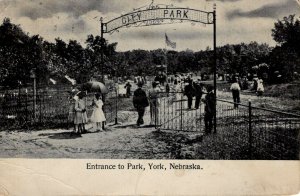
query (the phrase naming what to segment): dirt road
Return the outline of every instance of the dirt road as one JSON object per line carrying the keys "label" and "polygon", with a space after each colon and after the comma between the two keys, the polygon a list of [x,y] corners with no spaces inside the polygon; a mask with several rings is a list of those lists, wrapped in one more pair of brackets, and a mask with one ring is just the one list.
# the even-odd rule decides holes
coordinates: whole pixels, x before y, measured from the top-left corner
{"label": "dirt road", "polygon": [[[22,132],[15,131],[9,132],[0,132],[0,156],[3,158],[84,158],[111,159],[167,159],[176,156],[176,141],[174,144],[173,140],[177,138],[178,133],[173,134],[164,132],[158,133],[154,127],[149,127],[149,114],[147,111],[145,118],[145,127],[136,127],[135,122],[136,113],[131,111],[132,121],[125,124],[110,126],[109,125],[105,131],[98,132],[94,132],[91,124],[87,125],[89,133],[83,134],[82,137],[70,136],[71,130],[66,130],[62,129]],[[194,150],[193,146],[188,146],[193,148],[189,150]]]}

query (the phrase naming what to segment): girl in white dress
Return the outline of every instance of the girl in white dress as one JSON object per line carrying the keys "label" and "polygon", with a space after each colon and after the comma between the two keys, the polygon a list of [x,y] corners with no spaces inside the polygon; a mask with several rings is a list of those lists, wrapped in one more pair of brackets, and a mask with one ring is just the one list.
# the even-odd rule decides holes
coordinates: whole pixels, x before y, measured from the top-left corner
{"label": "girl in white dress", "polygon": [[91,117],[91,122],[96,123],[96,130],[98,131],[102,131],[101,122],[107,121],[106,120],[104,113],[102,109],[103,105],[103,103],[101,99],[101,95],[98,93],[96,94],[95,95],[95,99],[94,99],[92,104],[93,108],[93,111]]}

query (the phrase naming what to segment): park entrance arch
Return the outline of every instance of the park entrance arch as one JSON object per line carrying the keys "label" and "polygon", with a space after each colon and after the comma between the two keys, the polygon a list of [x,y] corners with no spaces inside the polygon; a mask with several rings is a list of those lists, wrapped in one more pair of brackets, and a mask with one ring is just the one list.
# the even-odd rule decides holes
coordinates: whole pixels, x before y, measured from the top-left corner
{"label": "park entrance arch", "polygon": [[[104,22],[102,17],[100,20],[101,24],[101,38],[104,38],[104,34],[111,34],[117,31],[121,28],[125,28],[145,26],[159,25],[179,23],[182,23],[187,21],[195,23],[200,23],[213,26],[213,41],[214,61],[214,65],[213,69],[214,73],[214,93],[216,99],[216,73],[217,69],[216,38],[216,5],[213,6],[213,11],[206,11],[188,8],[176,7],[173,5],[164,5],[162,4],[154,5],[152,0],[152,3],[148,6],[146,6],[136,9],[132,12],[122,15],[107,22]],[[103,67],[104,61],[103,50],[101,50],[101,71],[103,77]],[[214,124],[216,125],[216,114],[215,113]],[[216,132],[216,127],[214,125],[215,130]]]}

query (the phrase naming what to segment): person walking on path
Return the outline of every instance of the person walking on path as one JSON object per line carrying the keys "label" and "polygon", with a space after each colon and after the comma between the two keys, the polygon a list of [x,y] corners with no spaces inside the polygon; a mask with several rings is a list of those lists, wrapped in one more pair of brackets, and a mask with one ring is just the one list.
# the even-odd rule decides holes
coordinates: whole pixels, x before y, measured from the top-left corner
{"label": "person walking on path", "polygon": [[138,83],[138,90],[137,88],[134,92],[133,100],[133,104],[138,113],[137,127],[145,123],[144,122],[143,117],[145,112],[145,108],[149,106],[148,98],[147,97],[145,92],[142,88],[143,84],[142,83]]}
{"label": "person walking on path", "polygon": [[257,91],[256,89],[257,96],[262,96],[264,91],[263,80],[261,79],[260,78],[257,82]]}
{"label": "person walking on path", "polygon": [[203,93],[202,90],[202,86],[199,79],[195,82],[194,86],[195,90],[195,109],[199,109],[200,101]]}
{"label": "person walking on path", "polygon": [[181,100],[182,92],[182,88],[181,81],[179,80],[176,85],[175,87],[176,97],[175,95],[176,101],[177,101]]}
{"label": "person walking on path", "polygon": [[131,88],[132,86],[129,81],[128,81],[125,86],[126,90],[126,96],[128,99],[131,95]]}
{"label": "person walking on path", "polygon": [[92,122],[96,124],[96,131],[102,131],[102,122],[106,121],[106,119],[104,113],[102,109],[103,105],[103,103],[101,99],[101,95],[98,93],[96,94],[95,95],[95,100],[94,98],[92,105],[93,107],[93,111],[91,117],[91,122]]}
{"label": "person walking on path", "polygon": [[238,104],[240,103],[240,91],[241,89],[239,84],[236,79],[235,81],[234,79],[234,81],[231,86],[230,89],[232,92],[233,99],[234,103],[234,109],[238,108]]}
{"label": "person walking on path", "polygon": [[216,109],[216,105],[215,95],[213,91],[213,86],[207,86],[207,93],[205,97],[202,101],[205,103],[204,114],[205,129],[205,133],[211,133],[213,126],[213,120]]}
{"label": "person walking on path", "polygon": [[253,76],[253,86],[252,90],[256,92],[257,92],[258,82],[258,78],[256,74]]}
{"label": "person walking on path", "polygon": [[167,83],[165,88],[166,90],[167,96],[170,91],[170,88],[169,83]]}
{"label": "person walking on path", "polygon": [[185,85],[184,91],[184,95],[186,95],[188,99],[188,109],[191,109],[193,97],[195,94],[195,88],[194,88],[192,80],[188,80],[188,84],[189,83],[186,87]]}
{"label": "person walking on path", "polygon": [[160,90],[158,87],[158,82],[153,82],[152,85],[152,89],[149,90],[150,109],[150,116],[151,118],[150,125],[156,125],[158,122],[158,117],[159,113],[158,109],[159,103],[158,99]]}
{"label": "person walking on path", "polygon": [[78,98],[75,102],[75,106],[74,108],[75,112],[75,116],[74,119],[75,129],[77,129],[77,133],[75,133],[79,136],[80,136],[82,135],[80,134],[85,132],[85,125],[87,122],[87,118],[86,107],[85,100],[83,100],[84,96],[84,94],[85,93],[81,92],[78,94]]}
{"label": "person walking on path", "polygon": [[117,92],[119,97],[126,97],[126,87],[124,87],[124,84],[117,83],[117,87],[115,88],[117,88]]}

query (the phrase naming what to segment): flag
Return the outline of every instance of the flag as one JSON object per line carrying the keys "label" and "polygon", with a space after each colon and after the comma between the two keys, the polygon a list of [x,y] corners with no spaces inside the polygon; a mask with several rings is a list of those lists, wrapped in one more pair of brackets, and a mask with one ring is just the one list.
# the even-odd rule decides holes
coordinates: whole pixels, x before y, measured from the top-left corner
{"label": "flag", "polygon": [[174,49],[176,48],[176,42],[172,42],[168,37],[166,33],[165,35],[165,39],[166,45]]}
{"label": "flag", "polygon": [[73,84],[71,85],[75,85],[76,84],[76,80],[75,80],[71,78],[67,75],[65,75],[65,78]]}
{"label": "flag", "polygon": [[50,81],[53,82],[51,83],[55,85],[57,83],[54,79],[50,78]]}

